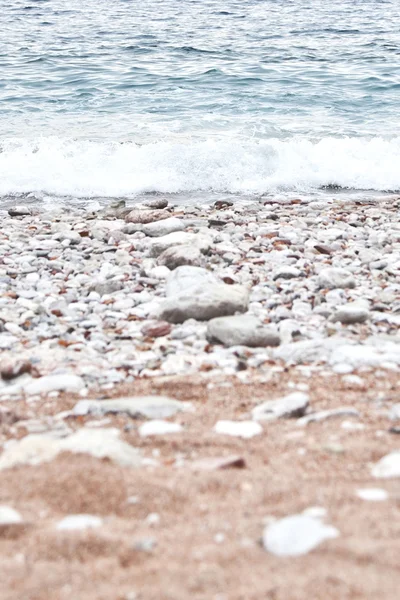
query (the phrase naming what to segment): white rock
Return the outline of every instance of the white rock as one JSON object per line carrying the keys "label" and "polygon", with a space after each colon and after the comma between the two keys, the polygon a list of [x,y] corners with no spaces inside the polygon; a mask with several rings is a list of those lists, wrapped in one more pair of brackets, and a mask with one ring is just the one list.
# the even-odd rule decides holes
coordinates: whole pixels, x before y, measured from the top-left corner
{"label": "white rock", "polygon": [[214,431],[220,434],[229,435],[235,437],[247,438],[251,438],[262,433],[263,429],[259,424],[252,421],[234,421],[222,420],[218,421],[214,427]]}
{"label": "white rock", "polygon": [[343,288],[355,288],[355,281],[352,273],[345,269],[339,268],[330,267],[322,270],[320,272],[317,279],[317,282],[320,288],[328,289]]}
{"label": "white rock", "polygon": [[372,469],[372,476],[379,478],[395,478],[400,477],[400,451],[393,451],[385,456],[376,463]]}
{"label": "white rock", "polygon": [[387,500],[389,496],[386,490],[378,488],[365,488],[363,489],[358,489],[356,493],[358,497],[364,500],[369,501],[382,501]]}
{"label": "white rock", "polygon": [[299,417],[304,414],[309,404],[309,396],[302,392],[295,392],[282,398],[268,401],[256,406],[252,411],[252,415],[253,419],[258,421],[267,420],[272,420],[283,417]]}
{"label": "white rock", "polygon": [[181,245],[179,246],[173,246],[167,249],[161,254],[159,256],[157,260],[158,264],[163,265],[172,270],[183,265],[202,266],[205,262],[205,257],[197,246]]}
{"label": "white rock", "polygon": [[167,421],[161,420],[152,420],[145,423],[139,427],[139,434],[143,437],[156,435],[160,435],[178,433],[182,431],[183,429],[181,425],[176,423],[172,423]]}
{"label": "white rock", "polygon": [[95,429],[83,428],[63,439],[55,439],[46,435],[29,435],[19,440],[14,440],[6,446],[0,458],[0,470],[11,468],[20,465],[36,465],[51,461],[61,452],[83,453],[99,458],[108,458],[124,466],[140,466],[141,462],[140,451],[119,439],[120,433],[116,428],[104,429]]}
{"label": "white rock", "polygon": [[57,523],[56,528],[58,530],[80,530],[91,529],[99,527],[103,524],[102,518],[88,514],[77,514],[67,516]]}
{"label": "white rock", "polygon": [[167,281],[166,290],[166,296],[169,297],[188,292],[192,288],[202,286],[207,287],[208,285],[212,285],[218,283],[217,278],[209,271],[203,268],[194,266],[188,266],[186,265],[178,267],[173,271],[170,274]]}
{"label": "white rock", "polygon": [[24,386],[25,393],[29,395],[44,394],[54,391],[78,392],[86,386],[82,378],[76,375],[70,374],[61,374],[59,375],[48,375],[31,381],[31,382]]}
{"label": "white rock", "polygon": [[102,416],[106,414],[113,414],[124,413],[134,418],[166,419],[172,416],[179,412],[193,410],[193,405],[188,402],[184,402],[162,396],[140,396],[136,397],[119,398],[114,400],[104,400],[100,401],[92,400],[81,400],[73,407],[73,415],[81,415],[94,414],[98,416]]}
{"label": "white rock", "polygon": [[266,527],[263,534],[263,544],[266,550],[276,556],[297,556],[306,554],[314,549],[326,540],[337,538],[339,536],[339,532],[336,528],[323,524],[320,519],[305,515],[299,514],[286,517]]}
{"label": "white rock", "polygon": [[19,524],[23,522],[22,516],[16,510],[11,507],[4,505],[0,505],[0,526],[9,525]]}
{"label": "white rock", "polygon": [[211,238],[203,234],[197,234],[185,232],[174,232],[167,235],[149,240],[146,246],[149,250],[151,256],[156,257],[172,246],[186,245],[190,245],[194,246],[204,253],[208,251],[212,244]]}

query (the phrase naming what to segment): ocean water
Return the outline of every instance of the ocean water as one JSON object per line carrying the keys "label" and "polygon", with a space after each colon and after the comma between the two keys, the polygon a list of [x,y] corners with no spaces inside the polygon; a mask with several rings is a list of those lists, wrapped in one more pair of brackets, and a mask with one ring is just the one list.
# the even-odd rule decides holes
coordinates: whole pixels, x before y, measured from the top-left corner
{"label": "ocean water", "polygon": [[145,194],[171,194],[178,200],[209,201],[225,194],[233,197],[288,196],[318,198],[339,194],[376,195],[400,191],[400,0],[109,0],[0,0],[0,200],[15,196],[52,202],[62,198],[81,203],[94,198],[140,198]]}

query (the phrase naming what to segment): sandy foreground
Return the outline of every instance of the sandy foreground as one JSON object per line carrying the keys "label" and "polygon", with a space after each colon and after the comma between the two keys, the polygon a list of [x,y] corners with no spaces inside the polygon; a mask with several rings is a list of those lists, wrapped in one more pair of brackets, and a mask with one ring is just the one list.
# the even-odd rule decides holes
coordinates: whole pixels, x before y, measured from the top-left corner
{"label": "sandy foreground", "polygon": [[[399,596],[400,458],[389,476],[381,477],[376,469],[382,458],[400,448],[399,316],[400,236],[397,198],[368,204],[256,204],[236,212],[229,204],[197,209],[179,207],[158,218],[155,207],[139,209],[129,220],[123,208],[96,216],[63,212],[53,216],[22,207],[10,215],[0,214],[0,368],[0,600],[185,600],[191,598],[209,600],[395,599]],[[278,556],[268,548],[264,534],[283,517],[303,514],[334,529],[336,533],[301,555]],[[142,426],[154,423],[126,410],[102,414],[103,401],[161,395],[189,404],[161,420],[181,426],[178,432],[144,436]],[[302,408],[259,420],[253,409],[266,401],[283,400],[293,392],[305,400]],[[217,432],[214,426],[220,421],[250,422],[253,438]],[[79,450],[74,434],[106,435],[99,448]],[[113,444],[108,432],[115,429],[116,441],[129,456],[100,458]],[[20,455],[16,451],[33,438],[44,444]],[[65,527],[64,518],[85,515],[74,528]],[[232,321],[217,321],[223,314],[246,313]],[[320,418],[307,424],[304,419],[317,414]]]}
{"label": "sandy foreground", "polygon": [[[1,503],[14,506],[26,519],[26,526],[4,528],[0,537],[2,599],[122,599],[141,598],[162,599],[211,598],[215,599],[396,598],[400,579],[398,567],[399,540],[400,486],[399,479],[381,480],[371,477],[371,465],[398,446],[398,436],[391,432],[385,409],[399,396],[399,376],[382,377],[366,376],[356,391],[335,375],[305,379],[290,371],[266,383],[243,384],[229,380],[230,387],[207,387],[207,381],[199,377],[143,381],[128,389],[115,390],[112,396],[160,392],[193,402],[197,411],[172,419],[186,427],[183,433],[145,438],[138,436],[137,423],[124,416],[107,416],[107,424],[122,429],[125,440],[159,462],[159,466],[131,469],[82,455],[63,454],[47,465],[25,466],[1,472]],[[289,382],[309,384],[312,408],[319,410],[350,405],[360,411],[360,419],[337,418],[299,428],[294,418],[265,424],[263,434],[248,440],[217,434],[211,430],[222,413],[228,419],[241,419],[258,401],[284,393]],[[259,543],[264,528],[272,517],[283,517],[317,506],[327,509],[327,520],[340,531],[340,537],[326,542],[306,556],[281,558],[270,555]],[[17,426],[7,424],[18,418],[44,417],[72,407],[76,399],[67,395],[54,401],[29,405],[21,401],[2,414],[1,435],[8,437]],[[104,517],[103,525],[94,530],[57,532],[56,523],[67,514],[87,513]],[[232,456],[242,457],[244,467],[194,472],[191,466],[197,458]],[[386,489],[389,499],[377,502],[365,501],[355,494],[364,487]],[[342,423],[363,424],[361,430],[344,429]],[[80,427],[90,418],[79,418],[71,427]]]}

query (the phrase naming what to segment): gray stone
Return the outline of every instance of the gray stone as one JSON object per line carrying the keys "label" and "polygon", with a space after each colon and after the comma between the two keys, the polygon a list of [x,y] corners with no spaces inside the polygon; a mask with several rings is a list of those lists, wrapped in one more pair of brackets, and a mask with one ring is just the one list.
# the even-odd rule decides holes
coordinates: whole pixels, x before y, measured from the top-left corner
{"label": "gray stone", "polygon": [[239,315],[235,316],[222,317],[214,319],[209,322],[206,335],[209,341],[217,341],[222,343],[226,346],[235,346],[239,345],[251,347],[257,347],[278,346],[280,342],[280,338],[278,332],[274,328],[266,326],[257,318],[249,315]]}
{"label": "gray stone", "polygon": [[125,285],[124,281],[118,280],[108,280],[110,281],[98,282],[92,285],[89,289],[97,293],[101,296],[114,293],[123,289]]}
{"label": "gray stone", "polygon": [[146,201],[142,204],[145,206],[151,209],[156,209],[158,210],[163,209],[167,207],[169,203],[167,199],[165,198],[154,198],[156,199]]}
{"label": "gray stone", "polygon": [[201,321],[206,321],[217,317],[233,315],[237,312],[241,313],[246,312],[248,305],[248,298],[249,294],[247,289],[238,285],[217,284],[205,286],[191,287],[189,291],[168,298],[161,304],[158,314],[159,318],[172,323],[182,323],[188,319],[195,319]]}
{"label": "gray stone", "polygon": [[174,232],[178,232],[184,230],[184,225],[181,219],[174,217],[169,218],[143,225],[142,230],[145,235],[152,237],[159,237],[167,235]]}
{"label": "gray stone", "polygon": [[297,278],[301,276],[302,274],[300,270],[294,267],[288,266],[284,266],[280,268],[273,274],[273,280],[282,279],[288,279]]}
{"label": "gray stone", "polygon": [[317,280],[318,286],[325,289],[346,288],[355,288],[355,281],[353,276],[351,272],[345,269],[339,268],[330,267],[322,270],[319,272]]}
{"label": "gray stone", "polygon": [[340,408],[328,410],[319,411],[319,412],[312,413],[303,417],[297,421],[297,425],[303,426],[313,422],[320,422],[328,419],[346,417],[352,417],[359,418],[360,414],[357,410],[351,407],[340,407]]}
{"label": "gray stone", "polygon": [[340,322],[347,325],[353,324],[364,323],[368,319],[369,315],[369,311],[364,307],[356,303],[349,303],[346,305],[340,306],[332,316],[330,320],[333,322]]}
{"label": "gray stone", "polygon": [[103,400],[99,401],[93,400],[82,400],[77,403],[74,408],[72,414],[77,416],[90,414],[98,416],[102,416],[108,414],[118,414],[123,413],[128,415],[133,418],[166,419],[181,411],[191,411],[193,408],[191,403],[187,402],[183,402],[163,396],[139,396],[135,397],[120,398],[113,400]]}
{"label": "gray stone", "polygon": [[282,398],[265,402],[255,407],[252,411],[252,415],[253,419],[258,421],[269,420],[273,420],[284,417],[285,418],[292,418],[301,417],[305,412],[309,404],[309,396],[302,392],[294,392]]}
{"label": "gray stone", "polygon": [[198,266],[200,267],[205,264],[205,257],[197,246],[183,245],[179,246],[173,246],[167,249],[158,257],[157,262],[159,265],[163,265],[172,270],[184,265]]}
{"label": "gray stone", "polygon": [[13,207],[8,210],[8,214],[12,217],[21,216],[27,216],[32,214],[32,210],[27,206],[22,205],[18,205]]}
{"label": "gray stone", "polygon": [[394,420],[399,420],[400,418],[400,403],[395,403],[391,408],[388,414],[389,419]]}

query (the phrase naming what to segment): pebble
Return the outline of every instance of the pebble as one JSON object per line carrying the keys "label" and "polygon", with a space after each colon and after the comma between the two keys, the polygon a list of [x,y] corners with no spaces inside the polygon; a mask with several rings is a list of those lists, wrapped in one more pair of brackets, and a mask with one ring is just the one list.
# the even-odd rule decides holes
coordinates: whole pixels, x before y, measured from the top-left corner
{"label": "pebble", "polygon": [[43,394],[47,394],[54,391],[75,392],[81,391],[86,386],[82,378],[76,375],[68,374],[61,374],[59,375],[50,375],[39,378],[24,386],[24,390],[26,394],[30,395]]}
{"label": "pebble", "polygon": [[356,303],[352,303],[339,307],[336,312],[332,315],[331,320],[333,323],[338,321],[344,324],[348,325],[360,323],[364,323],[369,317],[369,311]]}
{"label": "pebble", "polygon": [[320,288],[328,289],[343,288],[348,288],[352,289],[355,288],[356,284],[355,280],[351,272],[345,269],[331,267],[333,268],[326,268],[321,270],[318,276],[317,282]]}
{"label": "pebble", "polygon": [[187,292],[183,292],[169,297],[161,304],[158,315],[160,318],[172,323],[182,323],[189,319],[195,319],[199,321],[207,321],[217,317],[233,315],[237,312],[242,313],[248,309],[249,293],[245,287],[237,285],[229,285],[222,283],[216,283],[204,286],[202,285],[191,287]]}
{"label": "pebble", "polygon": [[266,326],[258,318],[248,315],[239,315],[235,316],[215,318],[209,322],[207,330],[207,339],[211,342],[220,342],[226,346],[238,346],[259,347],[278,346],[280,342],[280,338],[279,334],[275,328]]}
{"label": "pebble", "polygon": [[263,430],[259,424],[252,421],[234,421],[222,420],[218,421],[214,427],[214,432],[221,434],[248,439],[261,434]]}
{"label": "pebble", "polygon": [[360,414],[357,410],[351,407],[341,407],[336,409],[326,410],[321,411],[309,414],[303,417],[297,421],[297,425],[303,426],[307,425],[313,422],[320,422],[328,419],[346,417],[352,417],[359,418]]}
{"label": "pebble", "polygon": [[83,428],[63,439],[54,439],[50,436],[31,434],[19,440],[12,440],[4,449],[0,457],[0,470],[8,469],[21,465],[37,465],[42,463],[49,462],[62,452],[70,452],[80,454],[87,454],[100,459],[107,458],[123,466],[137,467],[143,463],[139,451],[125,442],[119,439],[120,431],[114,428],[96,429]]}
{"label": "pebble", "polygon": [[395,478],[400,477],[400,451],[393,451],[385,456],[373,466],[372,471],[372,475],[377,478]]}
{"label": "pebble", "polygon": [[0,505],[0,527],[5,526],[20,524],[24,521],[22,517],[21,514],[11,507],[4,505]]}
{"label": "pebble", "polygon": [[294,392],[280,399],[266,401],[252,409],[252,418],[257,421],[272,420],[280,418],[294,418],[301,417],[307,409],[309,404],[309,397],[306,393],[300,392]]}
{"label": "pebble", "polygon": [[389,496],[386,490],[378,488],[365,488],[363,489],[358,489],[356,493],[358,497],[364,500],[369,501],[382,501],[387,500]]}
{"label": "pebble", "polygon": [[324,524],[319,518],[315,518],[302,514],[285,517],[275,522],[265,528],[263,535],[263,544],[265,549],[272,554],[279,557],[294,556],[298,556],[307,554],[313,550],[326,540],[337,538],[340,532],[335,528]]}
{"label": "pebble", "polygon": [[81,400],[75,405],[71,414],[75,416],[91,415],[102,416],[109,414],[126,414],[132,418],[164,419],[173,416],[178,412],[193,411],[193,405],[188,402],[184,402],[162,396],[139,396],[137,397],[131,397],[97,401],[95,400]]}
{"label": "pebble", "polygon": [[144,437],[149,436],[170,434],[177,433],[181,432],[183,429],[181,425],[162,420],[158,420],[154,419],[145,423],[139,427],[139,432],[140,436]]}
{"label": "pebble", "polygon": [[99,517],[93,515],[87,514],[76,514],[67,516],[57,523],[56,529],[62,531],[72,531],[79,530],[94,529],[99,527],[103,525],[103,520]]}

